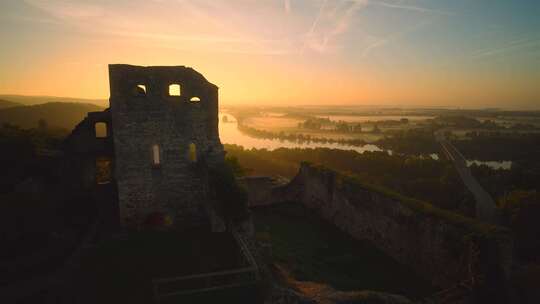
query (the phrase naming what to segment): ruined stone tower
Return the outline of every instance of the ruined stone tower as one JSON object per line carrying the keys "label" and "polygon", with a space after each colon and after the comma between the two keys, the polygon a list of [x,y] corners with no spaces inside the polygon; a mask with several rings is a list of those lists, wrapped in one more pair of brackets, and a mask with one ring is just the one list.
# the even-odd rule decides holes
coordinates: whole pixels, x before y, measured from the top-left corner
{"label": "ruined stone tower", "polygon": [[[128,227],[139,227],[158,217],[168,225],[178,227],[199,225],[203,223],[210,223],[215,227],[215,217],[210,202],[207,167],[223,161],[224,154],[218,131],[218,87],[206,80],[202,75],[191,68],[180,66],[157,66],[147,67],[118,64],[109,65],[110,97],[110,108],[102,112],[90,113],[86,119],[77,126],[68,140],[72,149],[87,160],[87,175],[95,174],[97,154],[88,153],[95,144],[108,143],[100,154],[111,155],[111,180],[117,190],[119,220],[122,225]],[[105,123],[107,128],[105,140],[98,140],[94,125],[99,122]]]}
{"label": "ruined stone tower", "polygon": [[193,69],[181,66],[173,67],[144,67],[125,65],[109,65],[110,104],[115,152],[115,176],[118,187],[119,208],[121,220],[126,224],[148,220],[148,215],[161,214],[178,225],[188,225],[205,217],[204,204],[207,199],[208,184],[203,172],[197,169],[196,162],[201,161],[214,162],[223,160],[223,149],[219,139],[218,126],[218,88]]}

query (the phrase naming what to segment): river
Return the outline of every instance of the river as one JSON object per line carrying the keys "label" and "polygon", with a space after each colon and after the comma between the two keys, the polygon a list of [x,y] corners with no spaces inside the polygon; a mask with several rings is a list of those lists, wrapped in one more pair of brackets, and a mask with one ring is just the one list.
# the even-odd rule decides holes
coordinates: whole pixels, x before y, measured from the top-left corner
{"label": "river", "polygon": [[[231,114],[219,112],[219,129],[221,142],[224,144],[234,144],[242,146],[246,149],[261,149],[274,150],[280,148],[325,148],[347,150],[352,150],[361,153],[368,151],[385,151],[374,144],[368,144],[361,146],[354,146],[341,143],[325,143],[309,141],[311,142],[300,142],[278,139],[271,139],[251,137],[239,131],[237,127],[236,119]],[[483,164],[495,169],[510,169],[512,162],[510,161],[487,161],[467,160],[467,165],[477,164],[478,165]],[[431,158],[438,160],[439,158],[437,154],[432,154]],[[227,115],[228,122],[223,122],[223,116]]]}
{"label": "river", "polygon": [[[221,142],[225,144],[234,144],[242,146],[246,149],[253,149],[251,148],[273,150],[279,148],[325,148],[347,150],[353,150],[362,153],[366,151],[384,151],[377,146],[372,144],[368,144],[361,146],[355,146],[338,143],[306,142],[299,142],[277,139],[268,139],[251,137],[239,131],[237,127],[237,123],[233,116],[229,114],[219,113],[219,129]],[[222,118],[225,114],[228,118],[228,122],[224,123]]]}

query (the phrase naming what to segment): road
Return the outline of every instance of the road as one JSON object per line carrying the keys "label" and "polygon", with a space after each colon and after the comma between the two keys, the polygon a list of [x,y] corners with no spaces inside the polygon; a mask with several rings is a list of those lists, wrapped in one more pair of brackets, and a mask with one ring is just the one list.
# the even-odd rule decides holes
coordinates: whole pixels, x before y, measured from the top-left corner
{"label": "road", "polygon": [[464,184],[474,196],[476,203],[476,217],[482,221],[495,224],[497,223],[496,208],[495,202],[489,193],[483,188],[472,174],[466,162],[466,160],[460,152],[454,147],[450,141],[448,141],[444,135],[445,130],[441,130],[435,133],[435,138],[440,144],[444,153],[453,163]]}

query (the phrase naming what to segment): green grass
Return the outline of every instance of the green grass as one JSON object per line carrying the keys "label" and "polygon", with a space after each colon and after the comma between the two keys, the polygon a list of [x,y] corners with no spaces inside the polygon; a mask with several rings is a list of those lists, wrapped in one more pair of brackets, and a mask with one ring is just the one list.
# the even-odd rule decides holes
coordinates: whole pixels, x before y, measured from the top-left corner
{"label": "green grass", "polygon": [[434,290],[430,283],[423,280],[409,269],[399,264],[379,250],[372,244],[366,241],[355,240],[328,223],[321,220],[299,204],[288,203],[275,206],[255,209],[254,214],[257,236],[261,240],[270,242],[272,246],[272,254],[275,261],[285,265],[296,279],[302,281],[310,281],[327,284],[338,290],[368,290],[383,291],[407,295],[412,298],[419,298],[431,294]]}

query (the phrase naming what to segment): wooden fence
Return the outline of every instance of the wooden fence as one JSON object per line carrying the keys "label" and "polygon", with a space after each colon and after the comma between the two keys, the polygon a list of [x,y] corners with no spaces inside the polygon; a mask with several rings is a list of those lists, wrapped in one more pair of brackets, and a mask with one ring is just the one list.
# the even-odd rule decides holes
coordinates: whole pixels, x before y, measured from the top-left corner
{"label": "wooden fence", "polygon": [[156,278],[152,279],[154,298],[156,303],[160,303],[165,299],[215,291],[252,285],[259,280],[259,270],[256,262],[249,249],[247,242],[239,232],[233,231],[232,233],[240,249],[242,257],[240,268],[222,271],[167,278]]}

